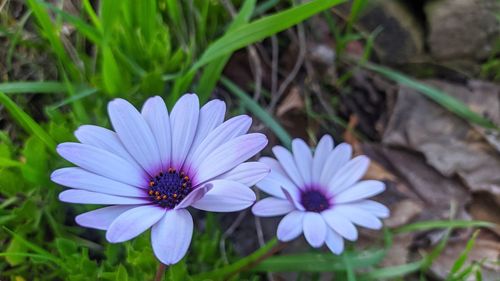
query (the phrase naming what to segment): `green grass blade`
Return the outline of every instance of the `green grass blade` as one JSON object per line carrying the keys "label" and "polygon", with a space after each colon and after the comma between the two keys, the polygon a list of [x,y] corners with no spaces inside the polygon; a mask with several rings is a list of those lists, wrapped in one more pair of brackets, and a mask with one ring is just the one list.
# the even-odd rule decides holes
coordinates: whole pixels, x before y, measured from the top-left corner
{"label": "green grass blade", "polygon": [[252,99],[242,90],[235,84],[228,79],[222,76],[221,80],[222,84],[233,94],[240,99],[241,102],[244,107],[262,121],[267,127],[273,131],[280,140],[286,147],[290,148],[292,140],[290,136],[282,126],[265,110],[256,102]]}
{"label": "green grass blade", "polygon": [[26,3],[33,13],[37,20],[40,26],[41,33],[47,40],[51,46],[52,50],[56,55],[62,65],[63,68],[67,69],[73,81],[80,81],[80,76],[79,71],[67,53],[61,40],[59,37],[60,29],[53,24],[51,19],[44,6],[43,2],[39,0],[28,0]]}
{"label": "green grass blade", "polygon": [[418,222],[400,227],[395,230],[396,233],[403,233],[415,231],[423,231],[440,228],[461,228],[480,227],[491,228],[496,226],[493,223],[484,221],[477,221],[455,220],[448,221],[442,220],[444,221],[426,221]]}
{"label": "green grass blade", "polygon": [[51,111],[63,106],[66,105],[70,104],[76,101],[78,101],[86,97],[94,94],[98,92],[98,89],[92,88],[82,88],[76,90],[75,94],[54,104],[47,107],[47,110]]}
{"label": "green grass blade", "polygon": [[310,1],[292,8],[286,10],[263,18],[244,25],[226,34],[217,40],[208,47],[197,62],[192,67],[193,71],[205,65],[209,62],[219,58],[224,55],[259,41],[263,39],[288,28],[303,21],[308,18],[322,11],[344,2],[344,0],[317,0],[315,1]]}
{"label": "green grass blade", "polygon": [[405,276],[412,273],[416,272],[424,265],[424,259],[419,261],[415,262],[398,266],[388,267],[373,270],[368,273],[361,275],[361,280],[383,280],[395,278]]}
{"label": "green grass blade", "polygon": [[0,83],[0,92],[8,94],[31,93],[57,93],[66,92],[67,89],[64,83],[53,81],[17,81],[19,82],[14,82]]}
{"label": "green grass blade", "polygon": [[22,163],[8,158],[2,157],[0,157],[0,168],[13,167],[20,167],[24,164]]}
{"label": "green grass blade", "polygon": [[385,67],[369,63],[365,63],[363,67],[378,73],[400,84],[407,86],[416,90],[423,94],[435,102],[452,112],[470,122],[486,128],[499,129],[494,123],[471,110],[469,107],[459,100],[446,94],[446,93],[413,79],[401,73]]}
{"label": "green grass blade", "polygon": [[253,269],[253,271],[266,272],[335,272],[337,271],[350,272],[351,279],[353,278],[354,270],[359,269],[366,268],[377,264],[385,257],[385,250],[378,250],[356,253],[345,253],[341,256],[337,256],[329,253],[325,254],[310,253],[278,256],[271,257],[262,262]]}
{"label": "green grass blade", "polygon": [[38,124],[25,112],[21,108],[17,106],[15,102],[13,101],[6,95],[2,92],[0,92],[0,103],[4,105],[7,110],[12,116],[27,132],[35,135],[40,138],[49,149],[54,152],[55,150],[56,144],[52,138],[48,135],[42,127]]}
{"label": "green grass blade", "polygon": [[276,237],[268,242],[262,247],[256,251],[232,264],[212,271],[192,276],[191,280],[195,281],[210,280],[225,280],[229,276],[235,274],[256,262],[262,257],[272,250],[276,246],[278,242]]}
{"label": "green grass blade", "polygon": [[[205,102],[211,94],[222,73],[223,70],[232,53],[228,53],[219,59],[212,62],[207,65],[204,70],[202,74],[195,92],[199,95],[201,103]],[[240,11],[231,24],[228,29],[228,32],[237,28],[248,22],[255,8],[256,0],[246,0],[243,5]]]}
{"label": "green grass blade", "polygon": [[47,259],[51,260],[59,264],[59,265],[63,265],[63,262],[55,256],[53,255],[49,252],[39,246],[35,244],[30,242],[20,235],[16,233],[4,226],[3,229],[6,231],[13,237],[18,241],[37,254],[43,256]]}
{"label": "green grass blade", "polygon": [[95,28],[87,23],[86,21],[79,17],[74,16],[48,3],[44,3],[45,6],[57,14],[61,16],[64,20],[68,22],[72,25],[83,35],[96,44],[102,44],[102,35],[97,28]]}
{"label": "green grass blade", "polygon": [[479,233],[478,229],[468,241],[465,248],[460,255],[456,260],[450,271],[448,275],[447,280],[452,280],[456,279],[458,280],[455,275],[458,273],[465,263],[468,255],[472,249],[475,243],[477,237]]}

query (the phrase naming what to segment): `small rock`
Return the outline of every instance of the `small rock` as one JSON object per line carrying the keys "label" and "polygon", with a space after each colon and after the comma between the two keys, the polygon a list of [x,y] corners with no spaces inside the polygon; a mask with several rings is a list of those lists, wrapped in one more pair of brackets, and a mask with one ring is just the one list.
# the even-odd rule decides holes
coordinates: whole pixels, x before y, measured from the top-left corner
{"label": "small rock", "polygon": [[500,12],[500,4],[495,0],[435,0],[427,2],[424,8],[428,24],[428,36],[427,40],[432,56],[440,60],[447,60],[466,59],[479,60],[487,58],[492,50],[495,42],[500,34],[500,24],[494,13]]}

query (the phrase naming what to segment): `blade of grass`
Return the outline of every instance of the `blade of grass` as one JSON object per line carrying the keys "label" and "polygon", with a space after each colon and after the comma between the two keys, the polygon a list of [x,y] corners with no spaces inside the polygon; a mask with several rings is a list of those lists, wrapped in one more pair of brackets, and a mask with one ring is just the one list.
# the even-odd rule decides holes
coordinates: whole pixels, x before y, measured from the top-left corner
{"label": "blade of grass", "polygon": [[32,93],[59,93],[66,92],[67,89],[64,83],[62,83],[55,81],[18,81],[16,82],[0,83],[0,92],[7,94]]}
{"label": "blade of grass", "polygon": [[37,123],[13,101],[6,95],[2,92],[0,92],[0,103],[4,105],[7,110],[12,116],[27,132],[35,135],[53,152],[55,152],[56,143],[45,131],[41,126]]}
{"label": "blade of grass", "polygon": [[252,99],[242,90],[235,84],[228,79],[222,76],[221,80],[222,84],[233,94],[240,99],[241,102],[244,107],[262,121],[267,127],[273,131],[280,140],[286,147],[290,148],[292,140],[290,136],[282,126],[265,110],[256,102]]}
{"label": "blade of grass", "polygon": [[467,257],[474,245],[477,237],[479,233],[479,229],[475,231],[472,237],[468,241],[465,248],[456,260],[451,269],[448,275],[447,280],[459,280],[457,275],[463,266],[467,259]]}
{"label": "blade of grass", "polygon": [[261,258],[267,254],[276,246],[278,242],[276,237],[268,242],[262,247],[253,253],[246,257],[239,260],[238,261],[227,266],[204,273],[192,276],[191,280],[195,281],[210,280],[225,280],[225,277],[232,275],[244,269],[251,264],[257,262]]}
{"label": "blade of grass", "polygon": [[286,10],[263,18],[244,25],[232,31],[227,33],[210,45],[205,51],[197,62],[192,66],[191,70],[196,70],[211,61],[231,52],[259,41],[263,39],[288,28],[303,21],[308,18],[322,11],[344,2],[346,0],[318,0],[314,1],[310,1],[292,8]]}
{"label": "blade of grass", "polygon": [[495,227],[495,224],[489,222],[483,221],[473,221],[459,220],[455,220],[447,221],[443,220],[441,221],[426,221],[418,222],[400,227],[400,228],[395,229],[395,233],[403,233],[415,231],[424,231],[432,229],[441,228],[460,228],[481,227],[490,228]]}
{"label": "blade of grass", "polygon": [[[231,58],[232,52],[221,57],[221,58],[210,63],[204,69],[195,92],[199,95],[201,103],[204,103],[208,98],[212,92],[221,75],[224,68],[227,62]],[[249,21],[255,7],[256,0],[246,0],[243,5],[238,14],[234,19],[231,24],[228,28],[228,32],[237,28],[241,26]]]}
{"label": "blade of grass", "polygon": [[373,270],[368,273],[361,275],[361,280],[383,280],[395,278],[404,276],[418,271],[424,263],[424,259],[419,261],[402,265],[382,268]]}
{"label": "blade of grass", "polygon": [[348,272],[349,280],[353,280],[354,270],[370,267],[380,262],[384,257],[386,253],[384,250],[377,250],[375,251],[371,251],[356,253],[345,253],[341,256],[336,256],[332,254],[319,254],[313,253],[286,255],[270,257],[255,267],[252,271],[265,272],[332,272],[341,271]]}
{"label": "blade of grass", "polygon": [[59,60],[61,67],[68,70],[72,81],[80,81],[80,75],[78,69],[71,59],[67,53],[61,40],[59,37],[60,32],[59,28],[54,25],[51,20],[49,14],[45,9],[42,1],[38,0],[29,0],[26,2],[28,6],[31,9],[39,24],[40,25],[41,33],[48,41],[53,51],[56,55]]}
{"label": "blade of grass", "polygon": [[61,266],[64,266],[64,263],[60,259],[53,255],[49,252],[35,244],[30,242],[20,235],[16,233],[4,226],[3,229],[6,231],[13,237],[18,241],[37,254],[42,256],[56,263]]}
{"label": "blade of grass", "polygon": [[75,94],[68,98],[62,100],[54,104],[47,107],[47,110],[51,111],[56,109],[62,106],[67,105],[74,102],[82,99],[86,97],[94,94],[98,92],[98,89],[92,88],[83,88],[81,89],[77,89],[75,93]]}
{"label": "blade of grass", "polygon": [[498,126],[489,120],[483,117],[470,109],[469,107],[459,100],[439,90],[413,79],[397,71],[381,66],[370,63],[366,63],[361,66],[378,73],[400,84],[414,89],[418,91],[435,102],[457,115],[472,123],[482,126],[482,127],[499,130]]}

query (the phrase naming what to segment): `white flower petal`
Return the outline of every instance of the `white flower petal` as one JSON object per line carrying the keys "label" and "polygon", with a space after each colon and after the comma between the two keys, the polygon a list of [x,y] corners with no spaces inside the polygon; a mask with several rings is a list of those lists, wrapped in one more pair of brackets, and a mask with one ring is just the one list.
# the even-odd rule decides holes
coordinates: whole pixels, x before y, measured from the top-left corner
{"label": "white flower petal", "polygon": [[254,185],[268,175],[271,169],[265,164],[260,162],[246,162],[237,166],[233,169],[217,177],[217,179],[223,179],[235,181],[239,182],[245,185],[250,187]]}
{"label": "white flower petal", "polygon": [[321,247],[324,243],[326,237],[327,231],[327,227],[325,222],[323,218],[319,213],[313,212],[306,212],[303,221],[303,227],[304,235],[307,241],[312,247],[317,248]]}
{"label": "white flower petal", "polygon": [[291,194],[293,193],[291,193],[287,190],[283,188],[282,187],[282,192],[284,193],[287,200],[297,209],[301,211],[305,211],[305,209],[300,201],[300,194],[298,193]]}
{"label": "white flower petal", "polygon": [[59,200],[70,203],[87,204],[92,204],[115,205],[127,205],[144,204],[148,204],[152,202],[148,199],[135,197],[125,197],[106,194],[87,191],[86,190],[70,189],[64,191],[59,194]]}
{"label": "white flower petal", "polygon": [[389,217],[390,213],[390,210],[384,205],[378,202],[370,200],[362,200],[360,201],[359,201],[348,203],[351,206],[362,209],[380,218],[385,218]]}
{"label": "white flower petal", "polygon": [[201,184],[222,174],[232,169],[256,154],[266,146],[267,142],[265,135],[258,133],[251,133],[253,134],[248,134],[237,137],[223,144],[211,152],[200,164],[194,172],[193,181],[196,184]]}
{"label": "white flower petal", "polygon": [[336,173],[328,185],[329,190],[332,195],[338,194],[351,187],[355,183],[359,181],[366,172],[368,168],[370,162],[368,157],[362,155],[356,157],[351,160]]}
{"label": "white flower petal", "polygon": [[126,211],[138,207],[138,205],[117,205],[115,206],[110,206],[83,213],[79,215],[75,218],[76,223],[84,227],[93,228],[103,230],[107,230],[113,221],[120,215]]}
{"label": "white flower petal", "polygon": [[246,133],[249,129],[251,125],[251,118],[245,115],[241,115],[232,118],[223,123],[208,134],[207,136],[198,147],[197,149],[192,155],[188,161],[189,168],[185,170],[192,171],[192,170],[196,171],[204,160],[215,150],[224,144],[233,139]]}
{"label": "white flower petal", "polygon": [[304,188],[304,182],[295,163],[293,156],[287,149],[281,146],[275,146],[272,150],[284,171],[285,171],[290,179],[300,188]]}
{"label": "white flower petal", "polygon": [[342,237],[340,235],[330,228],[328,228],[327,232],[327,236],[325,241],[328,248],[335,254],[339,255],[343,252],[344,248],[344,241]]}
{"label": "white flower petal", "polygon": [[87,144],[110,152],[116,155],[121,157],[126,160],[130,163],[140,167],[136,161],[128,152],[121,142],[116,133],[108,129],[102,127],[91,125],[82,125],[73,133],[79,141],[83,144]]}
{"label": "white flower petal", "polygon": [[238,182],[226,180],[214,180],[207,183],[214,186],[199,200],[191,204],[192,207],[202,210],[214,212],[233,212],[242,210],[252,205],[256,201],[255,193],[248,187]]}
{"label": "white flower petal", "polygon": [[324,167],[326,161],[328,157],[333,149],[333,138],[329,135],[324,135],[320,140],[315,150],[314,155],[312,166],[312,180],[317,183],[321,183],[320,182],[321,173]]}
{"label": "white flower petal", "polygon": [[282,215],[290,212],[296,209],[288,200],[271,197],[267,197],[255,203],[252,209],[253,214],[257,216],[265,217],[269,217]]}
{"label": "white flower petal", "polygon": [[259,189],[275,197],[286,199],[285,195],[282,191],[282,188],[287,189],[291,195],[295,198],[299,196],[299,190],[297,186],[291,181],[284,170],[282,170],[281,166],[278,161],[272,158],[268,157],[260,157],[259,161],[269,166],[271,169],[270,173],[264,178],[256,184]]}
{"label": "white flower petal", "polygon": [[323,211],[321,214],[328,225],[332,229],[345,238],[351,241],[355,241],[358,237],[358,233],[355,227],[350,220],[345,217],[334,208],[329,210]]}
{"label": "white flower petal", "polygon": [[161,166],[163,171],[167,170],[170,166],[172,140],[169,114],[165,103],[161,97],[155,96],[147,100],[142,107],[141,114],[151,130],[157,145],[159,154],[159,158],[161,162]]}
{"label": "white flower petal", "polygon": [[193,230],[193,221],[189,212],[183,208],[178,210],[169,210],[159,222],[152,227],[151,236],[152,247],[156,256],[163,264],[170,265],[179,262],[185,255],[189,247],[192,238]]}
{"label": "white flower petal", "polygon": [[350,144],[342,143],[335,147],[335,149],[331,152],[330,152],[325,162],[321,172],[320,181],[321,186],[327,187],[331,180],[342,167],[346,165],[351,158],[352,152],[352,148]]}
{"label": "white flower petal", "polygon": [[311,176],[312,168],[312,162],[313,162],[311,150],[307,144],[301,139],[296,138],[292,142],[292,149],[295,162],[296,166],[299,170],[299,174],[302,178],[305,185],[310,185],[312,182],[312,174]]}
{"label": "white flower petal", "polygon": [[166,211],[165,209],[155,205],[146,205],[137,207],[124,212],[113,221],[107,230],[106,235],[106,239],[112,243],[117,243],[129,240],[139,235],[148,229],[162,218]]}
{"label": "white flower petal", "polygon": [[360,208],[355,207],[349,204],[344,204],[342,205],[336,205],[335,208],[338,212],[355,224],[366,228],[373,229],[379,229],[383,226],[381,221],[375,216],[364,210]]}
{"label": "white flower petal", "polygon": [[64,168],[54,171],[51,175],[51,180],[56,183],[68,187],[90,191],[115,195],[134,197],[148,197],[144,189],[139,188],[100,176],[77,167],[71,167],[69,168]]}
{"label": "white flower petal", "polygon": [[385,190],[385,186],[383,182],[374,180],[365,180],[367,181],[362,181],[350,187],[344,191],[334,196],[334,203],[336,204],[347,203],[356,201],[377,195]]}
{"label": "white flower petal", "polygon": [[304,212],[298,211],[292,211],[283,218],[278,225],[277,234],[278,239],[283,242],[287,242],[292,240],[298,237],[302,233],[303,229],[303,224]]}
{"label": "white flower petal", "polygon": [[195,202],[196,202],[202,198],[213,186],[214,185],[209,184],[204,184],[206,185],[197,188],[190,192],[174,209],[181,209],[186,208],[190,206]]}
{"label": "white flower petal", "polygon": [[172,137],[172,158],[171,165],[179,169],[182,167],[191,147],[197,129],[199,117],[199,104],[198,97],[194,94],[185,94],[178,100],[173,108],[170,116]]}
{"label": "white flower petal", "polygon": [[148,179],[144,171],[131,164],[122,158],[105,150],[94,147],[89,145],[77,143],[63,143],[58,145],[56,150],[63,158],[84,169],[99,175],[138,187],[143,187],[148,185]]}
{"label": "white flower petal", "polygon": [[146,171],[153,177],[161,167],[161,164],[159,150],[150,128],[142,116],[133,105],[131,105],[128,101],[121,99],[115,99],[108,104],[108,112],[112,124],[121,142],[127,150]]}
{"label": "white flower petal", "polygon": [[[199,116],[198,124],[195,136],[188,155],[186,159],[191,159],[201,143],[203,142],[210,132],[211,132],[220,125],[221,125],[224,120],[225,113],[226,107],[225,103],[221,100],[215,99],[207,103],[200,109]],[[186,161],[189,163],[190,161]]]}

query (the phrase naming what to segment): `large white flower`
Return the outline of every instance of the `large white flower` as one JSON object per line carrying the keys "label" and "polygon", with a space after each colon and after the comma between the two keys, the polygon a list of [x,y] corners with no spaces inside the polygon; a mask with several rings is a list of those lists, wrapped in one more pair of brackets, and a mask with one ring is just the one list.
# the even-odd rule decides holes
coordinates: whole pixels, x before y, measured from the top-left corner
{"label": "large white flower", "polygon": [[333,253],[340,254],[344,248],[344,238],[353,241],[358,238],[357,225],[372,229],[379,229],[383,226],[379,218],[385,218],[389,216],[388,208],[377,202],[366,199],[384,191],[385,187],[382,182],[374,180],[359,181],[365,173],[369,165],[369,159],[365,156],[358,156],[352,159],[352,149],[350,145],[343,143],[334,148],[332,136],[326,135],[320,140],[313,157],[310,149],[302,139],[294,139],[292,143],[292,150],[293,154],[283,147],[275,145],[273,152],[277,159],[262,157],[259,161],[271,167],[271,173],[256,185],[257,187],[272,196],[261,200],[254,205],[252,210],[255,215],[266,217],[286,214],[279,224],[277,231],[278,239],[285,242],[294,239],[303,233],[309,244],[316,248],[326,244]]}
{"label": "large white flower", "polygon": [[151,242],[155,254],[164,265],[178,262],[186,253],[191,241],[193,229],[193,220],[186,208],[190,206],[206,211],[225,212],[239,211],[252,205],[256,196],[249,187],[268,174],[269,169],[265,164],[257,162],[243,163],[265,147],[268,141],[263,134],[255,133],[247,134],[251,124],[251,117],[244,115],[236,116],[224,122],[225,103],[219,100],[213,100],[200,109],[196,94],[186,94],[179,99],[169,114],[163,100],[159,96],[148,99],[140,112],[128,102],[122,99],[116,99],[109,103],[108,110],[111,122],[115,131],[91,125],[83,125],[74,133],[81,143],[64,143],[57,146],[57,151],[62,157],[78,166],[60,169],[53,172],[51,178],[54,182],[72,188],[59,194],[60,200],[72,203],[113,205],[82,214],[76,217],[76,222],[82,226],[105,230],[107,240],[114,243],[126,241],[135,237],[151,227]]}

